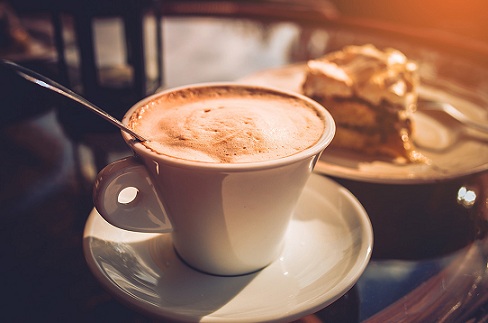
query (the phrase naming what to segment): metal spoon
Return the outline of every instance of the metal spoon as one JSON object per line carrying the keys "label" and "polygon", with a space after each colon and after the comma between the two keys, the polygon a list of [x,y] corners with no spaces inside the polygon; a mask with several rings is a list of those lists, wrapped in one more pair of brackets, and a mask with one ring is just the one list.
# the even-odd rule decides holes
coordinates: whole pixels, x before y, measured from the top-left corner
{"label": "metal spoon", "polygon": [[434,111],[442,111],[461,123],[467,126],[482,132],[488,133],[488,124],[479,123],[473,120],[460,111],[452,105],[448,103],[430,100],[423,99],[419,99],[417,106],[419,111],[423,111],[427,110]]}
{"label": "metal spoon", "polygon": [[148,141],[144,137],[134,132],[118,120],[97,106],[86,99],[60,84],[49,78],[22,66],[7,60],[1,59],[1,65],[9,68],[25,79],[50,90],[56,92],[77,102],[85,106],[90,110],[132,136],[137,140],[141,142]]}

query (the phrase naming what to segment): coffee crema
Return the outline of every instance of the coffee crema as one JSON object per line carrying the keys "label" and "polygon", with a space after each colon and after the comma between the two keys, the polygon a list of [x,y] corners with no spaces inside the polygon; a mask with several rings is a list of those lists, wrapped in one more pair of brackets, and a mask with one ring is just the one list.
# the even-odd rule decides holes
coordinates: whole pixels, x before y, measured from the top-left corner
{"label": "coffee crema", "polygon": [[209,86],[168,92],[137,108],[128,121],[128,126],[149,140],[143,144],[155,152],[185,160],[220,163],[240,163],[264,161],[286,157],[302,151],[314,145],[324,133],[324,119],[314,106],[291,95],[260,88],[236,86],[225,86],[213,87]]}

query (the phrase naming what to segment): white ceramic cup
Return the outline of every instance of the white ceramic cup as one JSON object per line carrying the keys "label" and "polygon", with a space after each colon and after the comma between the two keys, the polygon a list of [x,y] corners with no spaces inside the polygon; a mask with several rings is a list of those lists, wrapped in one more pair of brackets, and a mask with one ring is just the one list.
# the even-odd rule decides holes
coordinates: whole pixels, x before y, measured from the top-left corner
{"label": "white ceramic cup", "polygon": [[[282,249],[285,235],[297,201],[321,153],[330,143],[335,133],[335,125],[332,117],[324,107],[302,95],[265,88],[281,96],[294,98],[298,103],[312,106],[325,123],[324,131],[317,142],[310,147],[293,155],[273,160],[241,163],[215,163],[191,161],[155,153],[123,131],[122,136],[134,152],[134,156],[111,163],[98,174],[94,189],[94,201],[97,211],[111,224],[126,230],[145,232],[171,232],[175,249],[184,262],[198,270],[215,275],[239,275],[256,271],[266,266],[278,258]],[[164,97],[181,88],[160,92],[143,100],[129,110],[123,120],[125,124],[138,107],[158,98]],[[230,88],[250,87],[259,92],[262,87],[240,85],[232,83],[190,85],[189,87],[206,87],[210,92],[214,86],[226,86]],[[135,197],[124,201],[128,189],[138,193]]]}

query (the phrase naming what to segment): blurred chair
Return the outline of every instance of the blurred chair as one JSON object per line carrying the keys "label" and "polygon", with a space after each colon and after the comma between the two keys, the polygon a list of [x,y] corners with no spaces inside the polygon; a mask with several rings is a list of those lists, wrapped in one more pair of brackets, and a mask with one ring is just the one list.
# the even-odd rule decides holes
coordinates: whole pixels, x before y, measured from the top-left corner
{"label": "blurred chair", "polygon": [[[120,105],[131,105],[159,87],[162,80],[162,68],[159,64],[156,79],[149,80],[146,60],[147,56],[145,42],[145,15],[152,15],[156,20],[156,26],[160,24],[160,17],[154,7],[152,1],[146,0],[105,0],[89,1],[75,0],[67,1],[57,0],[60,4],[52,7],[52,19],[60,73],[67,85],[74,87],[80,84],[83,95],[101,105],[106,104],[105,108],[118,115],[126,111]],[[125,54],[125,62],[118,66],[110,66],[105,70],[106,66],[100,66],[101,57],[97,57],[96,39],[97,37],[94,24],[104,19],[117,19],[122,22],[125,53],[110,52],[104,54],[116,56]],[[78,66],[74,66],[78,71],[79,83],[73,82],[73,76],[69,75],[73,67],[69,65],[66,57],[67,43],[64,37],[67,28],[72,28],[74,32],[73,36],[78,57]],[[161,57],[161,33],[160,28],[156,28],[157,57]],[[64,23],[63,17],[71,20],[72,26]],[[115,34],[111,35],[106,34],[102,37],[119,37]],[[111,72],[116,76],[111,78],[107,76]]]}
{"label": "blurred chair", "polygon": [[[136,102],[155,91],[162,83],[162,72],[160,16],[151,0],[107,0],[89,1],[75,0],[67,1],[53,0],[58,4],[51,7],[52,21],[61,82],[73,89],[120,120],[126,111]],[[94,153],[95,163],[97,171],[109,162],[106,153],[114,145],[105,142],[109,137],[100,135],[118,133],[118,129],[81,107],[60,107],[58,113],[59,119],[68,136],[78,144],[84,144],[90,147]],[[116,48],[105,48],[104,55],[123,56],[122,62],[111,66],[101,66],[100,48],[97,48],[97,37],[104,37],[106,41],[121,36],[123,45],[122,53]],[[147,58],[151,56],[147,52],[145,23],[148,16],[152,16],[155,21],[154,41],[157,52],[155,56],[156,75],[149,74]],[[123,31],[121,35],[116,32],[112,34],[106,32],[101,36],[96,34],[95,24],[105,21],[120,22]],[[67,55],[71,40],[64,37],[71,32],[74,39],[74,48],[78,59],[70,61]]]}

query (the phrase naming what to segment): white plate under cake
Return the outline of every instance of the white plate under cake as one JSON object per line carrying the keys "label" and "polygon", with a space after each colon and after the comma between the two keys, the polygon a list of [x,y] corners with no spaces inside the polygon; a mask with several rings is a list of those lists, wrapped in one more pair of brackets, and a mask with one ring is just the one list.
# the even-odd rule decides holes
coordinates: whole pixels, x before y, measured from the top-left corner
{"label": "white plate under cake", "polygon": [[[418,110],[412,116],[415,129],[412,136],[416,151],[426,157],[430,161],[425,163],[411,163],[397,162],[391,158],[363,153],[353,150],[334,147],[328,147],[315,167],[315,172],[337,177],[369,182],[397,184],[414,184],[439,182],[477,173],[488,170],[488,134],[465,127],[445,114]],[[458,84],[450,84],[447,88],[442,79],[421,79],[417,90],[419,98],[437,100],[450,103],[467,115],[480,123],[488,121],[488,103],[473,94],[470,89]],[[264,70],[238,80],[242,83],[270,86],[303,94],[302,86],[305,80],[307,69],[306,62]]]}

